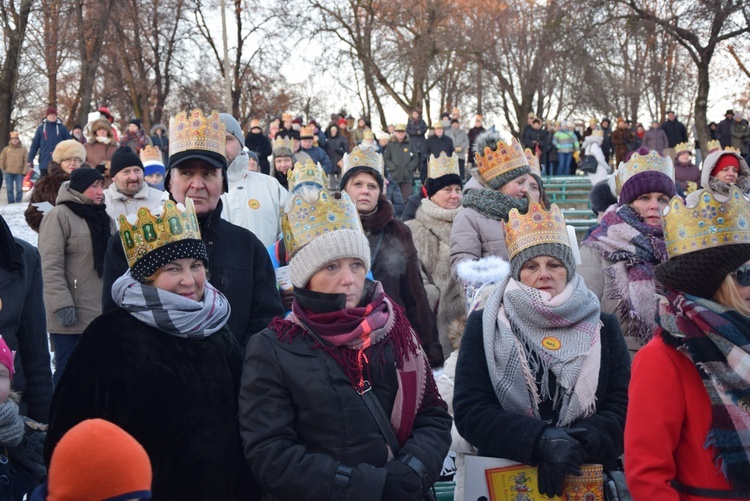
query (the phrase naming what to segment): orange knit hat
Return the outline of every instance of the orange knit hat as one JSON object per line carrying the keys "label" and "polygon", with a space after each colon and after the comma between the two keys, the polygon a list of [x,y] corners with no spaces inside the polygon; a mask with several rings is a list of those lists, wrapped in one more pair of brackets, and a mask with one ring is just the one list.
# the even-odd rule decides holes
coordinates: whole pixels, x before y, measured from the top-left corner
{"label": "orange knit hat", "polygon": [[132,499],[150,499],[152,475],[151,465],[146,451],[132,436],[116,425],[101,419],[88,419],[70,429],[62,438],[54,449],[50,463],[48,479],[48,501],[100,501]]}

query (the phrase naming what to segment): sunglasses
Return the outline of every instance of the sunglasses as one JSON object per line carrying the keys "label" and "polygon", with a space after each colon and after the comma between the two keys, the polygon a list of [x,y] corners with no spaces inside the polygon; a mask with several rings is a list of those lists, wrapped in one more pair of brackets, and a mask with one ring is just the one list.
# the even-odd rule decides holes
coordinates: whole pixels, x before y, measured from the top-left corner
{"label": "sunglasses", "polygon": [[740,286],[746,287],[750,286],[750,265],[743,265],[731,274],[735,276],[737,281]]}

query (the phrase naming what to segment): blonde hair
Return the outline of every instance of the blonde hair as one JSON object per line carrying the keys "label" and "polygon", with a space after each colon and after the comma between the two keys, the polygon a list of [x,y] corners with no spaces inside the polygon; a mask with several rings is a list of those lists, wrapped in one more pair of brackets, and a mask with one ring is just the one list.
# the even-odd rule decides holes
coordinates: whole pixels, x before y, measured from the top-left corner
{"label": "blonde hair", "polygon": [[743,315],[750,316],[750,306],[742,297],[735,279],[728,273],[719,288],[714,294],[712,298],[714,301],[728,308],[735,310]]}

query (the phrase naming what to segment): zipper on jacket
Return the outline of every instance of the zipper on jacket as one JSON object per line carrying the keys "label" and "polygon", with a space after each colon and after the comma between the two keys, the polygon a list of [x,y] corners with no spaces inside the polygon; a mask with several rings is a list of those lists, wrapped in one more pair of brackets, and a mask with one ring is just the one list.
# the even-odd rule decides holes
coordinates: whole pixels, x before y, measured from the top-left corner
{"label": "zipper on jacket", "polygon": [[77,279],[74,279],[74,284],[73,297],[74,307],[76,303],[77,281]]}

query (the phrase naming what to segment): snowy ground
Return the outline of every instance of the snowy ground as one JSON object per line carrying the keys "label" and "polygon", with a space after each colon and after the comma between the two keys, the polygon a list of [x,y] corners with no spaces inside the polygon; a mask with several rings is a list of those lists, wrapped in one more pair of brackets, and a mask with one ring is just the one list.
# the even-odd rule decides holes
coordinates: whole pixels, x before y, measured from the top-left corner
{"label": "snowy ground", "polygon": [[7,193],[4,185],[0,191],[0,213],[10,228],[13,236],[24,240],[36,246],[38,239],[38,234],[29,227],[24,217],[24,212],[28,206],[28,202],[24,202],[7,205]]}

